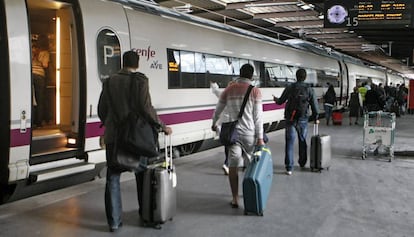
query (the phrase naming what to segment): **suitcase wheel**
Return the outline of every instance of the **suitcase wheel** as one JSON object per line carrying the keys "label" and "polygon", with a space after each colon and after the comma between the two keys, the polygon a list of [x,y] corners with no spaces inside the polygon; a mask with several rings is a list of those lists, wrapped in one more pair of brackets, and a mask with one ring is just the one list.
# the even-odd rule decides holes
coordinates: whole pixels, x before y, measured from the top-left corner
{"label": "suitcase wheel", "polygon": [[[262,212],[256,213],[257,216],[263,216],[263,210]],[[245,210],[244,215],[248,216],[246,215],[248,215],[250,214],[246,211]]]}
{"label": "suitcase wheel", "polygon": [[159,223],[146,222],[148,221],[144,222],[143,221],[143,226],[146,227],[151,227],[155,229],[162,229],[161,224]]}
{"label": "suitcase wheel", "polygon": [[322,173],[322,169],[312,168],[311,167],[311,172],[317,172]]}
{"label": "suitcase wheel", "polygon": [[158,229],[158,230],[162,229],[162,228],[161,224],[157,223],[152,226],[154,229]]}

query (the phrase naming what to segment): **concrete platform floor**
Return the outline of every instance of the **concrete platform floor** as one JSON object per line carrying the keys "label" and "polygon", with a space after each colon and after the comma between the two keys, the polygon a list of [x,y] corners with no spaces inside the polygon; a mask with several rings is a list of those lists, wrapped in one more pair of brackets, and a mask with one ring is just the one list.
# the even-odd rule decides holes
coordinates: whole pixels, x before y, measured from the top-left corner
{"label": "concrete platform floor", "polygon": [[[232,209],[229,204],[231,197],[227,176],[223,175],[221,168],[224,157],[222,146],[175,160],[178,176],[177,196],[178,200],[177,214],[173,220],[164,224],[161,230],[142,227],[139,221],[134,180],[130,173],[125,173],[122,180],[123,216],[124,225],[119,232],[110,233],[106,223],[104,207],[104,190],[105,180],[101,179],[18,201],[0,206],[0,237],[26,236],[71,237],[77,236],[100,237],[108,236],[211,237],[234,237],[247,236],[268,237],[273,236],[296,237],[410,237],[414,236],[414,157],[397,157],[392,161],[370,157],[365,160],[361,159],[363,139],[362,134],[362,125],[350,126],[346,117],[343,126],[326,126],[321,120],[320,133],[332,135],[333,159],[329,171],[318,173],[296,169],[291,177],[284,174],[284,131],[278,131],[269,134],[271,148],[273,152],[274,166],[273,184],[264,216],[244,216],[242,205],[239,209]],[[406,115],[397,119],[395,146],[397,153],[414,147],[414,115]]]}

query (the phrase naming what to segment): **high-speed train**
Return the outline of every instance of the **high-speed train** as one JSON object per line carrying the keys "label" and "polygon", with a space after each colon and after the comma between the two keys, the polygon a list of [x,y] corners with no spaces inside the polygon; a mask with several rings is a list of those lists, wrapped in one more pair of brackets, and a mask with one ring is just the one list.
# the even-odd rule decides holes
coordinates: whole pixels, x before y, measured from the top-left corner
{"label": "high-speed train", "polygon": [[[272,99],[272,95],[279,96],[287,84],[295,81],[295,72],[300,66],[308,71],[307,83],[311,83],[320,99],[328,82],[334,85],[342,104],[346,103],[349,94],[359,81],[402,83],[404,79],[385,70],[374,69],[354,58],[300,41],[286,42],[179,12],[142,1],[113,0],[0,0],[0,153],[0,203],[7,202],[38,193],[93,179],[105,171],[105,152],[102,140],[104,129],[97,115],[97,105],[103,82],[121,67],[122,52],[133,49],[141,56],[139,70],[148,76],[153,104],[162,120],[173,129],[173,143],[176,153],[184,155],[197,151],[203,141],[215,139],[217,135],[211,131],[211,119],[217,100],[209,88],[212,81],[224,88],[230,80],[237,78],[241,64],[249,63],[255,67],[255,84],[261,88],[263,96],[264,124],[267,132],[277,129],[283,120],[284,106],[277,106]],[[35,127],[33,118],[35,103],[32,69],[32,46],[42,37],[48,40],[49,65],[46,69],[46,86],[44,94],[47,99],[45,118],[41,126]]]}

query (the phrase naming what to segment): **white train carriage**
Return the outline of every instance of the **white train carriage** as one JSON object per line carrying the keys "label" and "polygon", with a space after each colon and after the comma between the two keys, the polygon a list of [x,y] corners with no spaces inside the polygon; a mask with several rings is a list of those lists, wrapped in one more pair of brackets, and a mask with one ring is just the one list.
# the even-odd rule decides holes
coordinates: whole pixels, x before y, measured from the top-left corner
{"label": "white train carriage", "polygon": [[[210,81],[216,82],[222,87],[238,76],[240,66],[245,63],[254,64],[256,84],[262,88],[266,131],[274,130],[283,119],[283,107],[273,104],[272,94],[279,96],[286,85],[294,81],[296,68],[303,67],[308,71],[308,82],[312,84],[320,97],[327,82],[333,83],[342,96],[347,97],[349,83],[344,79],[357,80],[358,74],[351,71],[359,66],[348,66],[348,71],[344,70],[344,63],[340,57],[315,53],[309,50],[296,48],[287,43],[264,36],[177,12],[140,1],[68,0],[0,0],[0,51],[2,58],[0,65],[0,134],[2,141],[0,145],[0,182],[2,190],[0,203],[71,184],[94,179],[105,167],[105,152],[102,142],[103,129],[97,114],[97,104],[103,81],[121,68],[121,53],[134,48],[141,56],[139,70],[149,77],[152,101],[162,120],[174,129],[173,144],[175,149],[182,154],[196,152],[204,140],[216,139],[216,134],[211,131],[211,118],[217,99],[209,90]],[[50,60],[46,73],[46,86],[44,94],[47,98],[43,124],[39,127],[34,126],[35,97],[32,73],[32,47],[43,36],[47,37]]]}

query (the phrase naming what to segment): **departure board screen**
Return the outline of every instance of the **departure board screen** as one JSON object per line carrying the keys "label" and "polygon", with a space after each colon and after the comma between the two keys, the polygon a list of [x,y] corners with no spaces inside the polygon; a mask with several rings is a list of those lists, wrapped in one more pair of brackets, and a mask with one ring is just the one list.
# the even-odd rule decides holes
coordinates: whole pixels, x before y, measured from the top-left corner
{"label": "departure board screen", "polygon": [[325,2],[325,17],[324,26],[327,28],[337,28],[339,27],[373,29],[394,28],[409,28],[413,27],[414,12],[413,8],[414,2],[413,0],[349,0],[345,1],[341,0],[329,0]]}

